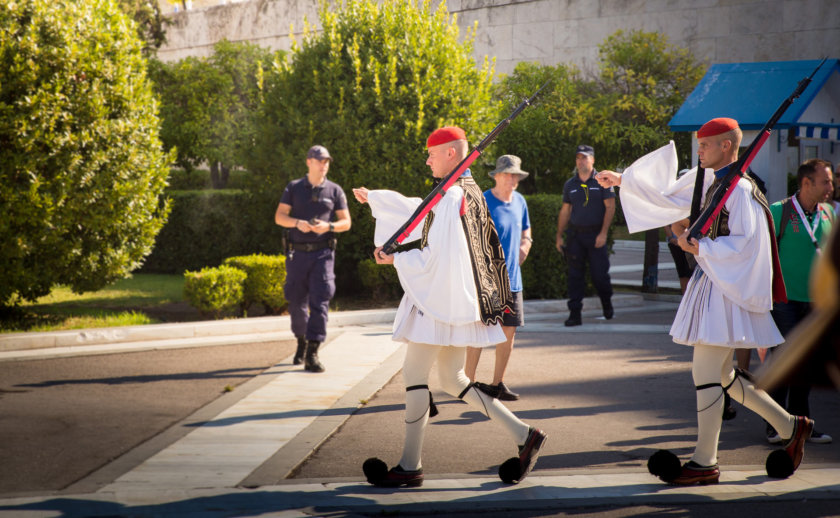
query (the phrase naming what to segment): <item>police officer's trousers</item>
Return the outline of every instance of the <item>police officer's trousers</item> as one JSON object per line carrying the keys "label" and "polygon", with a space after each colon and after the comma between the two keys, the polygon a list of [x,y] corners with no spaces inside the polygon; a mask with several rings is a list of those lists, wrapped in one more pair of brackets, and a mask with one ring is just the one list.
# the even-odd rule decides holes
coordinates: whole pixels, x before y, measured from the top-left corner
{"label": "police officer's trousers", "polygon": [[595,248],[595,240],[599,231],[583,231],[571,229],[567,232],[566,247],[566,259],[568,266],[568,276],[567,280],[568,292],[568,307],[571,312],[580,312],[582,308],[582,302],[585,292],[585,282],[586,264],[589,263],[592,282],[599,296],[602,300],[611,298],[612,290],[609,273],[608,246]]}
{"label": "police officer's trousers", "polygon": [[311,252],[294,251],[291,258],[286,261],[285,297],[289,303],[289,311],[292,331],[295,336],[303,336],[308,340],[321,342],[325,341],[329,304],[335,292],[334,252],[330,247]]}

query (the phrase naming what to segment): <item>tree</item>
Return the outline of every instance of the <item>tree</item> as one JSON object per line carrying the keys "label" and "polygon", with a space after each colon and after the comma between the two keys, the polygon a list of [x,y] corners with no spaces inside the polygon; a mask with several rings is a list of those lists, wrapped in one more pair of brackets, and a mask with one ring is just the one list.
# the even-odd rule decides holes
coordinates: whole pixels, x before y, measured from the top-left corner
{"label": "tree", "polygon": [[146,76],[146,64],[132,23],[113,1],[0,0],[0,203],[0,264],[0,305],[10,305],[22,299],[33,300],[48,293],[54,284],[66,284],[77,292],[95,290],[126,275],[142,263],[168,214],[168,203],[160,197],[167,181],[169,156],[162,152],[158,134],[157,105]]}
{"label": "tree", "polygon": [[144,43],[143,52],[147,57],[155,54],[162,44],[166,42],[166,25],[170,24],[172,20],[162,15],[158,2],[151,0],[119,0],[119,4],[123,11],[136,22],[138,36]]}
{"label": "tree", "polygon": [[177,164],[188,171],[205,162],[210,166],[213,188],[225,188],[231,168],[241,165],[252,146],[253,132],[250,125],[259,97],[259,86],[263,69],[269,66],[275,55],[270,50],[248,43],[231,43],[224,40],[214,45],[214,54],[208,58],[189,57],[170,64],[155,60],[150,61],[150,74],[154,81],[156,93],[161,97],[161,137],[167,149],[177,148]]}
{"label": "tree", "polygon": [[628,165],[637,157],[674,139],[679,147],[683,164],[689,161],[690,136],[686,133],[673,134],[667,124],[704,74],[706,67],[698,62],[688,49],[670,45],[666,37],[660,33],[637,31],[625,32],[620,30],[607,38],[599,47],[600,75],[595,82],[595,90],[601,94],[593,106],[596,113],[602,114],[592,129],[600,138],[596,143],[607,145],[614,155],[609,157],[610,163]]}
{"label": "tree", "polygon": [[[378,3],[372,0],[348,0],[337,6],[320,5],[321,32],[305,31],[302,41],[294,43],[291,54],[266,71],[261,105],[256,123],[255,145],[247,163],[253,182],[250,189],[255,198],[254,224],[262,224],[273,242],[280,242],[272,219],[282,190],[288,181],[305,174],[305,151],[313,144],[326,145],[334,159],[329,176],[349,191],[352,186],[395,189],[407,195],[424,197],[431,188],[431,176],[425,163],[425,139],[434,128],[452,123],[463,127],[473,143],[492,127],[497,111],[491,99],[493,68],[487,61],[479,68],[472,57],[474,29],[461,41],[459,29],[443,2],[433,11],[429,1],[398,0]],[[354,231],[340,236],[338,261],[353,266],[371,251],[373,230],[369,210],[351,200],[350,205]]]}
{"label": "tree", "polygon": [[597,76],[588,78],[576,69],[565,65],[543,66],[530,63],[520,63],[513,73],[501,82],[496,95],[508,103],[523,96],[551,77],[552,91],[541,97],[537,109],[523,115],[516,125],[500,135],[497,154],[521,152],[525,169],[535,173],[520,185],[523,192],[558,193],[574,170],[573,154],[576,145],[582,143],[593,145],[596,151],[596,169],[614,168],[628,165],[637,158],[673,139],[677,142],[681,160],[688,163],[690,145],[687,134],[670,132],[668,122],[703,75],[705,67],[697,62],[688,50],[668,45],[665,36],[655,33],[617,31],[599,46],[600,63]]}

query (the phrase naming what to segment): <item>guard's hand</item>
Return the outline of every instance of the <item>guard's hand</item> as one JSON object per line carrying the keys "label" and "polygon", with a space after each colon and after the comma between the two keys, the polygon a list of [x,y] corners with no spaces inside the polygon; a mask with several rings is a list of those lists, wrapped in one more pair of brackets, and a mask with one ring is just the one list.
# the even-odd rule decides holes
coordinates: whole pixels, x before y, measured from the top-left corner
{"label": "guard's hand", "polygon": [[382,247],[377,247],[374,252],[374,257],[377,264],[394,264],[394,256],[387,254],[382,251]]}
{"label": "guard's hand", "polygon": [[611,187],[620,186],[621,182],[621,174],[608,170],[602,170],[596,174],[595,178],[602,187],[607,188]]}
{"label": "guard's hand", "polygon": [[295,228],[301,232],[306,233],[312,232],[313,228],[311,224],[310,223],[306,221],[301,219],[296,224]]}
{"label": "guard's hand", "polygon": [[594,243],[595,248],[600,248],[606,245],[607,239],[607,234],[603,232],[599,233],[596,237],[595,244]]}
{"label": "guard's hand", "polygon": [[688,218],[683,219],[671,224],[671,231],[675,236],[679,236],[683,234],[689,227],[690,222]]}
{"label": "guard's hand", "polygon": [[329,223],[325,221],[317,219],[313,219],[315,220],[310,220],[309,224],[312,231],[318,234],[322,234],[329,231]]}
{"label": "guard's hand", "polygon": [[368,202],[368,196],[369,190],[363,186],[359,188],[353,188],[352,190],[355,197],[359,202],[363,204]]}
{"label": "guard's hand", "polygon": [[558,235],[556,238],[556,247],[557,251],[564,255],[565,255],[565,250],[564,241],[562,235]]}
{"label": "guard's hand", "polygon": [[698,255],[699,253],[699,243],[696,238],[691,238],[689,242],[689,233],[687,229],[679,236],[678,240],[678,244],[683,251]]}

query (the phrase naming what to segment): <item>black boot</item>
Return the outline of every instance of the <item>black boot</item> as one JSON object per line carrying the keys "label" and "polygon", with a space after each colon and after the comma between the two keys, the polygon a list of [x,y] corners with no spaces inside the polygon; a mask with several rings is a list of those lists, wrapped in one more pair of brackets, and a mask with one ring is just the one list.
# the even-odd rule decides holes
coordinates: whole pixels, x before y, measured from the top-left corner
{"label": "black boot", "polygon": [[603,316],[608,320],[613,318],[614,314],[614,310],[610,298],[602,299],[602,304]]}
{"label": "black boot", "polygon": [[293,359],[293,364],[298,365],[302,364],[306,353],[307,347],[307,342],[303,336],[297,336],[297,349]]}
{"label": "black boot", "polygon": [[305,370],[307,371],[320,373],[325,371],[324,367],[320,362],[317,355],[318,349],[321,344],[321,342],[309,340],[305,359]]}
{"label": "black boot", "polygon": [[582,325],[581,313],[580,309],[576,311],[571,309],[569,317],[564,323],[565,327],[577,326]]}

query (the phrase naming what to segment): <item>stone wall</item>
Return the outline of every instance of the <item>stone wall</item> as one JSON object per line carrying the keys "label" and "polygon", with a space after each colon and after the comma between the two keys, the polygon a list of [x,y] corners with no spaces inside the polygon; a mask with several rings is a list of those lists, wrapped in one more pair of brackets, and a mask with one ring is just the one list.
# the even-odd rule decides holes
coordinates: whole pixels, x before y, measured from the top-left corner
{"label": "stone wall", "polygon": [[[825,55],[836,58],[840,44],[838,0],[455,0],[447,1],[448,10],[455,15],[464,32],[477,21],[475,56],[479,62],[486,56],[495,57],[497,73],[509,73],[519,61],[534,61],[546,64],[568,63],[591,71],[597,64],[597,45],[618,29],[662,32],[674,44],[689,48],[700,59],[712,63],[816,59]],[[167,30],[168,43],[158,52],[161,59],[176,60],[184,57],[209,55],[215,42],[225,38],[231,41],[248,41],[274,49],[290,49],[290,34],[301,35],[305,18],[318,29],[317,4],[316,0],[249,0],[171,14],[173,24]]]}

